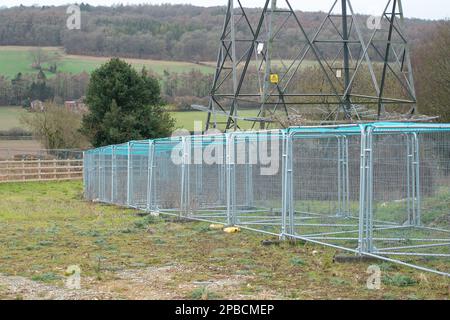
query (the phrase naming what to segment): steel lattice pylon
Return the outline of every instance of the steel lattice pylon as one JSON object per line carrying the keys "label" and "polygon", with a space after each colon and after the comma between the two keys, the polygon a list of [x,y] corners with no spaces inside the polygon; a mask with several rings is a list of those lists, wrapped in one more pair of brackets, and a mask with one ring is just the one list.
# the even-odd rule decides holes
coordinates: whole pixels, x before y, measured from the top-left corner
{"label": "steel lattice pylon", "polygon": [[[294,10],[289,0],[263,0],[261,9],[249,9],[245,7],[245,0],[229,0],[221,36],[216,68],[208,107],[192,106],[207,112],[206,130],[222,125],[227,129],[239,129],[239,121],[252,121],[254,127],[258,124],[261,129],[269,127],[271,123],[277,121],[277,114],[288,119],[291,114],[300,114],[314,122],[324,124],[344,122],[371,121],[379,119],[410,118],[417,113],[414,83],[408,45],[404,30],[404,20],[401,0],[388,0],[383,12],[379,17],[374,17],[373,26],[356,14],[350,0],[333,0],[331,8],[318,27],[310,30],[305,26],[303,17]],[[221,123],[218,118],[226,120]]]}

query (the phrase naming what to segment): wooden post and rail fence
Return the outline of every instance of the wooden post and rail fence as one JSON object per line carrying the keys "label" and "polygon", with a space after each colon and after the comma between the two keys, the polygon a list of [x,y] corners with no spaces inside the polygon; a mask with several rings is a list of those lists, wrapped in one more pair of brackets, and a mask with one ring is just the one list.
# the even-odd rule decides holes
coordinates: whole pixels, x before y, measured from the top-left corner
{"label": "wooden post and rail fence", "polygon": [[38,160],[4,160],[0,161],[0,183],[7,182],[41,181],[66,180],[80,180],[83,176],[83,159],[72,159],[62,160],[58,159],[46,160],[36,159]]}

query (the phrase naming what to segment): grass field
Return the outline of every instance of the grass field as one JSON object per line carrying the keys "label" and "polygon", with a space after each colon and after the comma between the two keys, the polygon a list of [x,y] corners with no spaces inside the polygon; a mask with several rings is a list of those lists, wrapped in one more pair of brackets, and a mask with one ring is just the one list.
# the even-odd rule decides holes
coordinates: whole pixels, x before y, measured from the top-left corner
{"label": "grass field", "polygon": [[0,184],[0,298],[14,298],[18,299],[67,297],[68,292],[64,287],[67,266],[75,265],[81,267],[81,290],[77,293],[70,291],[70,296],[76,293],[76,298],[173,299],[191,298],[196,299],[234,298],[239,299],[324,299],[328,298],[413,299],[449,298],[449,280],[444,278],[385,263],[381,264],[383,272],[383,284],[380,290],[366,290],[367,264],[336,264],[331,261],[335,250],[309,244],[284,244],[268,247],[260,245],[265,236],[249,232],[226,234],[221,231],[209,229],[206,223],[181,223],[167,218],[143,216],[136,211],[82,201],[82,182],[54,182],[47,183]]}
{"label": "grass field", "polygon": [[[41,149],[42,147],[38,141],[34,140],[6,140],[0,139],[0,159],[4,159],[9,157],[16,152],[11,153],[11,149],[17,150],[22,153],[27,153],[27,150],[32,150]],[[5,107],[0,106],[0,131],[6,131],[15,128],[19,128],[26,129],[20,121],[20,115],[26,112],[24,108],[18,107],[13,107],[9,106]]]}
{"label": "grass field", "polygon": [[[185,129],[193,131],[195,122],[200,122],[200,129],[204,129],[207,116],[207,113],[199,111],[189,111],[185,112],[171,112],[171,114],[176,121],[176,127]],[[243,110],[239,112],[239,117],[243,118],[248,117],[256,117],[258,110]],[[239,121],[239,125],[242,130],[250,129],[253,123],[246,121]],[[224,116],[217,116],[217,122],[221,123],[225,122],[227,118]],[[219,124],[218,127],[223,130],[225,126],[224,124]]]}
{"label": "grass field", "polygon": [[[19,153],[27,153],[27,150],[35,150],[43,148],[38,141],[34,140],[4,140],[0,138],[0,159],[4,159],[9,158],[14,154]],[[19,128],[26,129],[20,121],[20,116],[26,112],[23,108],[14,106],[0,106],[0,131],[7,131],[14,128]],[[18,152],[12,152],[12,150],[16,150]]]}
{"label": "grass field", "polygon": [[0,106],[0,131],[5,131],[14,128],[22,128],[23,126],[20,122],[20,115],[26,113],[26,110],[20,107],[12,106]]}
{"label": "grass field", "polygon": [[[4,75],[10,77],[14,77],[18,72],[27,73],[37,73],[31,66],[32,62],[30,54],[31,47],[4,46],[0,46],[0,75]],[[70,55],[66,55],[61,48],[49,47],[44,49],[50,54],[60,53],[61,58],[58,62],[58,70],[63,72],[78,73],[85,71],[89,73],[110,59],[106,57],[97,57]],[[194,69],[209,73],[214,71],[213,67],[186,62],[153,60],[135,59],[124,59],[139,70],[144,66],[148,69],[160,74],[165,70],[173,72],[186,72]],[[49,77],[52,75],[48,73]]]}
{"label": "grass field", "polygon": [[[183,128],[192,131],[194,130],[194,125],[197,120],[201,122],[200,128],[203,129],[205,124],[207,114],[203,112],[199,111],[188,111],[186,112],[170,112],[176,121],[176,128]],[[4,107],[0,106],[0,131],[7,130],[18,127],[21,128],[24,126],[19,122],[20,115],[27,111],[20,107],[8,106]],[[241,117],[252,116],[256,115],[257,111],[241,111],[240,114]],[[251,126],[251,122],[240,122],[241,129],[249,129]],[[222,116],[217,117],[218,122],[222,122],[226,121],[226,117]]]}
{"label": "grass field", "polygon": [[[0,75],[4,75],[10,77],[14,77],[18,72],[27,73],[36,73],[37,71],[31,67],[32,63],[30,52],[34,47],[22,46],[0,46]],[[59,71],[71,73],[79,73],[83,71],[91,72],[110,59],[109,57],[101,57],[78,55],[71,55],[65,54],[62,48],[54,47],[42,47],[50,56],[56,54],[60,57],[57,63]],[[204,62],[200,64],[191,62],[141,59],[122,58],[139,70],[144,66],[148,69],[161,75],[165,69],[172,72],[187,72],[194,69],[202,71],[204,73],[213,73],[215,69],[215,62]],[[301,67],[307,67],[316,65],[313,61],[304,61]],[[281,62],[277,60],[272,61],[273,66],[278,67],[282,66]],[[252,60],[250,66],[255,68],[259,66],[259,62]],[[283,65],[289,65],[293,61],[285,60]],[[52,76],[52,74],[47,72],[47,76]]]}

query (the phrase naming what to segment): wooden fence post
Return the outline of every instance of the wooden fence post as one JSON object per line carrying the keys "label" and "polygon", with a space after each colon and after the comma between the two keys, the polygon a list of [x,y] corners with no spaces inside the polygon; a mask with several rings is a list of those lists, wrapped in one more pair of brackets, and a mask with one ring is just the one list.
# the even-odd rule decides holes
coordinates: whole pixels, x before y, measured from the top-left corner
{"label": "wooden fence post", "polygon": [[40,180],[42,179],[41,170],[41,159],[39,159],[38,164],[38,179]]}

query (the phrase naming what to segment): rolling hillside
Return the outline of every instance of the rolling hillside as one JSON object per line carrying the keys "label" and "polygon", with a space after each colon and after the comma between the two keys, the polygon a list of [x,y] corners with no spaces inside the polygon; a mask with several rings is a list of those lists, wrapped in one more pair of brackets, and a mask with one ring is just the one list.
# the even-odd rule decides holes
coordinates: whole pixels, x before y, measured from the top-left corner
{"label": "rolling hillside", "polygon": [[[30,52],[33,48],[28,46],[0,46],[0,75],[6,76],[10,78],[20,72],[24,74],[38,72],[32,66],[32,58]],[[56,47],[45,47],[44,50],[50,55],[58,55],[59,59],[57,61],[58,71],[76,74],[84,71],[89,73],[107,61],[109,57],[98,57],[74,55],[68,55],[64,53],[63,49]],[[161,75],[165,69],[171,72],[186,72],[193,69],[201,71],[205,73],[209,73],[213,72],[213,68],[203,64],[201,65],[188,62],[139,59],[125,59],[137,69],[141,69],[145,66],[148,69]],[[52,75],[47,72],[47,77]]]}

